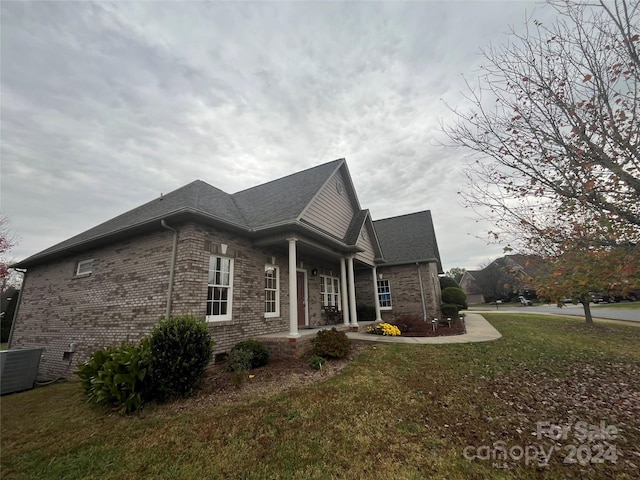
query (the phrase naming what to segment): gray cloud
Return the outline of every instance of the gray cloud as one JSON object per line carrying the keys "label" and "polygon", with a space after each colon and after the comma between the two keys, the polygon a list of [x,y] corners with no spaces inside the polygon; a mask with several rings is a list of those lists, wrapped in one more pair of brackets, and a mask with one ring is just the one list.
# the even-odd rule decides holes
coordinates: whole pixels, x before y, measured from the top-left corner
{"label": "gray cloud", "polygon": [[501,249],[476,238],[489,228],[458,204],[464,152],[439,147],[439,124],[451,117],[441,98],[454,106],[461,101],[462,74],[472,78],[480,60],[479,48],[489,42],[502,42],[509,25],[521,25],[533,3],[452,2],[388,3],[346,2],[243,3],[229,2],[37,2],[2,2],[1,61],[2,212],[9,216],[12,227],[23,240],[11,253],[19,260],[197,178],[231,193],[335,158],[346,157],[363,207],[377,219],[427,209],[432,210],[445,269],[457,266],[472,268],[501,253]]}

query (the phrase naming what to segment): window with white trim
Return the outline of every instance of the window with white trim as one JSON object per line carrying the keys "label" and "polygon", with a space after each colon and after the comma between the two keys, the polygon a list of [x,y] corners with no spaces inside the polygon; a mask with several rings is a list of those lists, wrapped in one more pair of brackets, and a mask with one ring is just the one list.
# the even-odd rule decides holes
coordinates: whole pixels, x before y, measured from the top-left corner
{"label": "window with white trim", "polygon": [[324,276],[320,275],[321,295],[321,303],[323,307],[335,307],[339,310],[341,310],[340,291],[340,283],[337,277]]}
{"label": "window with white trim", "polygon": [[280,315],[279,274],[278,266],[266,264],[265,267],[265,317],[277,317]]}
{"label": "window with white trim", "polygon": [[231,319],[233,284],[233,272],[234,260],[230,258],[213,255],[210,258],[208,278],[208,289],[206,317],[207,321],[219,321]]}
{"label": "window with white trim", "polygon": [[90,259],[83,260],[79,262],[78,263],[76,269],[76,276],[83,276],[88,275],[92,273],[94,259],[92,258]]}
{"label": "window with white trim", "polygon": [[380,306],[381,310],[390,310],[392,307],[391,291],[390,286],[390,281],[385,279],[386,280],[377,280],[377,287]]}

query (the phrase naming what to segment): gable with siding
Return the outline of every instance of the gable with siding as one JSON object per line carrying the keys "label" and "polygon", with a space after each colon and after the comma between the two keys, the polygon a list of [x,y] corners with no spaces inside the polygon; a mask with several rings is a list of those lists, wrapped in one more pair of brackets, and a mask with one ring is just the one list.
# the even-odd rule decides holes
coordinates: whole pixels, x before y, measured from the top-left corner
{"label": "gable with siding", "polygon": [[330,177],[311,202],[301,216],[301,220],[316,227],[338,239],[344,239],[355,214],[359,209],[358,202],[347,178],[345,168],[341,168]]}

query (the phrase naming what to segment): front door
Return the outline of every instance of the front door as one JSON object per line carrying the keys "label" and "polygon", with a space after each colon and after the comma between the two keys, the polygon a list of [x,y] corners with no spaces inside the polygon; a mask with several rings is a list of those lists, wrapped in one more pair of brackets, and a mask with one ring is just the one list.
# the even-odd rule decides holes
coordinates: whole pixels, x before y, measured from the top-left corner
{"label": "front door", "polygon": [[303,326],[305,325],[306,315],[306,308],[305,281],[306,277],[305,272],[301,271],[297,271],[297,303],[298,325]]}

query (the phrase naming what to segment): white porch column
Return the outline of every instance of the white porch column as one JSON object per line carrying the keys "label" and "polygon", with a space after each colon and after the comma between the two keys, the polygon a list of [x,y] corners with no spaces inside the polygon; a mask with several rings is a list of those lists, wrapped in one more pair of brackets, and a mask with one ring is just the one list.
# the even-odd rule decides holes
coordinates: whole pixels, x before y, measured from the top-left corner
{"label": "white porch column", "polygon": [[355,288],[354,270],[354,266],[353,255],[347,258],[348,276],[349,299],[350,315],[351,326],[358,326],[356,305]]}
{"label": "white porch column", "polygon": [[343,324],[348,327],[349,324],[349,311],[348,288],[347,279],[345,258],[340,258],[341,278],[341,296],[342,306]]}
{"label": "white porch column", "polygon": [[373,283],[375,303],[376,321],[381,321],[381,314],[379,298],[377,286],[377,270],[376,266],[373,266],[372,269]]}
{"label": "white porch column", "polygon": [[289,246],[289,301],[290,323],[290,331],[288,335],[289,338],[296,338],[300,337],[298,330],[297,292],[297,253],[296,246],[297,238],[288,238]]}

